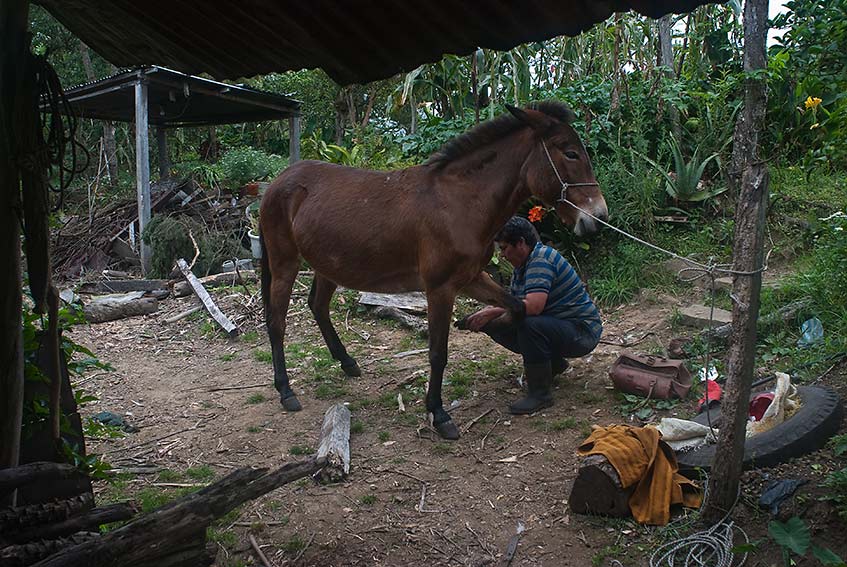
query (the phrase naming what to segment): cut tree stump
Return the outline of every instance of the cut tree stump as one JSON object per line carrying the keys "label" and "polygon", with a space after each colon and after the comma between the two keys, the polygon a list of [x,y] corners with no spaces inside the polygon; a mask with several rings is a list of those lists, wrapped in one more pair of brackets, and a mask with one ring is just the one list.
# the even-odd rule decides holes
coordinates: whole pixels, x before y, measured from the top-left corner
{"label": "cut tree stump", "polygon": [[[237,274],[235,271],[211,275],[197,279],[205,288],[211,288],[229,285],[239,285],[242,283],[253,282],[257,282],[257,273],[253,270],[240,270]],[[185,281],[174,283],[172,292],[175,297],[181,297],[189,295],[193,292],[190,282]]]}
{"label": "cut tree stump", "polygon": [[203,286],[189,268],[188,264],[185,259],[181,258],[176,263],[197,296],[201,301],[206,309],[213,318],[224,330],[230,337],[234,337],[238,335],[238,329],[219,309]]}
{"label": "cut tree stump", "polygon": [[122,294],[117,294],[100,296],[93,299],[82,308],[88,323],[100,323],[124,318],[152,313],[158,310],[158,302],[155,298],[143,297],[145,292],[139,291]]}
{"label": "cut tree stump", "polygon": [[603,455],[589,455],[583,459],[569,497],[569,506],[573,512],[581,514],[595,514],[614,517],[627,517],[631,514],[628,501],[633,489],[623,489],[618,473],[608,460]]}
{"label": "cut tree stump", "polygon": [[715,307],[713,315],[710,319],[710,307],[702,305],[696,304],[679,310],[679,314],[681,319],[681,324],[688,326],[699,328],[708,328],[711,320],[713,326],[718,326],[732,323],[732,312]]}
{"label": "cut tree stump", "polygon": [[336,482],[341,480],[349,474],[350,462],[350,430],[351,414],[347,407],[339,403],[329,408],[325,414],[321,433],[321,437],[317,455],[318,459],[326,459],[326,466],[320,471],[320,477],[323,482]]}

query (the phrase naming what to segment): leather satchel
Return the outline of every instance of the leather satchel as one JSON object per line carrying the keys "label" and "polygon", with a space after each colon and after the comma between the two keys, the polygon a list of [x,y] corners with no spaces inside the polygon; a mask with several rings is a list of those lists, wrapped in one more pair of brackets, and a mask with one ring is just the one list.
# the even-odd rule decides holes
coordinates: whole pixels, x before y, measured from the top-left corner
{"label": "leather satchel", "polygon": [[687,396],[692,384],[692,376],[682,360],[673,360],[662,356],[641,354],[624,351],[613,364],[608,372],[615,387],[624,392],[654,399],[665,399],[678,398],[683,399]]}

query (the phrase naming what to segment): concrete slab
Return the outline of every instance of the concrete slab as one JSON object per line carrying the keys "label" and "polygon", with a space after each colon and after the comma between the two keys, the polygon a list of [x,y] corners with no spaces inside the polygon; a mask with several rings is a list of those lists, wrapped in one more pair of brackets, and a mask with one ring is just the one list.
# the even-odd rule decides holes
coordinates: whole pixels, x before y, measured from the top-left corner
{"label": "concrete slab", "polygon": [[[710,319],[710,307],[703,305],[694,304],[679,311],[681,318],[681,324],[702,329],[708,328]],[[712,326],[718,326],[732,322],[732,312],[719,308],[715,308],[712,320]]]}

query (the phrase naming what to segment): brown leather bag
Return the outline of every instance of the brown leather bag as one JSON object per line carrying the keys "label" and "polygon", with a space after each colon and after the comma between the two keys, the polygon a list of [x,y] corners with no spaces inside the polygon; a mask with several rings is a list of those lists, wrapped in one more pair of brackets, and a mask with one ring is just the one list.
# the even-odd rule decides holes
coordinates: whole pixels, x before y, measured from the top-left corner
{"label": "brown leather bag", "polygon": [[662,356],[632,353],[625,350],[613,364],[610,369],[609,374],[615,387],[624,392],[657,399],[685,398],[690,390],[693,378],[682,360],[673,360]]}

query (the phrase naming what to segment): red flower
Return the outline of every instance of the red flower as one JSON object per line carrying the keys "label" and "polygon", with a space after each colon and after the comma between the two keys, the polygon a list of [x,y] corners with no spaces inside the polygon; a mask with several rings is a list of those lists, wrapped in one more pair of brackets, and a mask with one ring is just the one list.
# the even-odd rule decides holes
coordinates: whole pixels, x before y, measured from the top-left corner
{"label": "red flower", "polygon": [[543,217],[544,213],[544,209],[540,204],[531,208],[528,213],[528,219],[532,222],[536,222],[540,221]]}

